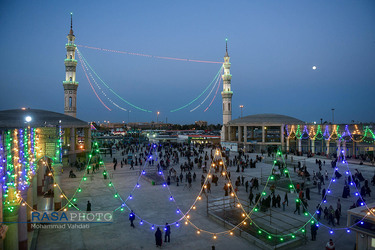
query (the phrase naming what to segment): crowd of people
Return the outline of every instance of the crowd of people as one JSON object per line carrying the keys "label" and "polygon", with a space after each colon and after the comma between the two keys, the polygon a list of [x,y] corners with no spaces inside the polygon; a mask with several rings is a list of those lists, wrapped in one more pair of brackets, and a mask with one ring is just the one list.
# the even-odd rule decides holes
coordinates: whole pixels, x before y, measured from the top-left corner
{"label": "crowd of people", "polygon": [[[337,168],[337,159],[332,160],[326,167],[326,160],[316,159],[316,166],[307,166],[306,162],[294,161],[292,156],[288,162],[280,159],[276,162],[272,174],[278,180],[282,179],[287,180],[292,177],[293,181],[298,181],[293,184],[296,193],[292,196],[295,201],[295,209],[286,209],[289,205],[290,190],[276,185],[273,181],[269,186],[270,194],[265,195],[259,191],[261,184],[259,178],[254,176],[249,176],[252,168],[256,168],[258,163],[264,161],[264,157],[257,155],[253,158],[242,151],[233,154],[222,150],[221,158],[215,158],[215,146],[209,146],[182,144],[146,144],[140,145],[119,143],[115,145],[118,152],[112,159],[114,172],[119,160],[121,168],[126,167],[133,171],[135,166],[155,166],[158,171],[165,171],[167,178],[167,184],[191,188],[194,183],[200,183],[200,186],[206,194],[211,193],[211,186],[222,186],[224,191],[224,196],[230,196],[232,192],[246,194],[249,206],[256,206],[265,213],[268,209],[282,209],[282,212],[293,212],[299,214],[307,212],[309,207],[308,203],[312,195],[319,195],[321,200],[315,209],[311,209],[311,214],[316,213],[317,222],[322,222],[321,214],[328,225],[334,227],[340,224],[344,210],[362,205],[366,196],[371,196],[371,191],[368,180],[364,178],[361,172],[357,168],[354,174],[343,175]],[[332,180],[342,181],[344,185],[341,198],[331,197],[328,185]],[[356,186],[360,191],[360,195],[354,204],[343,209],[340,198],[347,199],[351,197],[351,191]],[[161,247],[163,231],[157,228],[155,234],[156,245]],[[313,223],[310,228],[311,240],[315,241],[318,229],[317,223]],[[170,226],[166,224],[164,243],[170,240]],[[210,176],[207,180],[209,167],[213,167]],[[370,182],[375,186],[375,174]],[[294,176],[287,171],[293,167]],[[330,205],[324,207],[329,196]],[[96,164],[92,171],[98,170]],[[130,217],[132,227],[135,227]],[[231,178],[231,170],[234,178]],[[328,172],[333,172],[331,176]],[[75,173],[70,172],[70,176]],[[295,194],[298,198],[294,199]],[[287,160],[287,154],[284,159]]]}

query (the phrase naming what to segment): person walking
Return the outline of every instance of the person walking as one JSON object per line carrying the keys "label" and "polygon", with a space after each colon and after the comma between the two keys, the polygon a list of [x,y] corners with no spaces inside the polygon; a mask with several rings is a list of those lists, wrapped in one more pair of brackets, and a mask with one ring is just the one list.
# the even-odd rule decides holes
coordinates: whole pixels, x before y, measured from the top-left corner
{"label": "person walking", "polygon": [[316,237],[318,228],[317,223],[313,223],[312,225],[311,223],[311,239],[312,241],[316,241]]}
{"label": "person walking", "polygon": [[310,188],[307,187],[305,191],[306,197],[309,201],[310,199]]}
{"label": "person walking", "polygon": [[340,199],[338,199],[337,204],[337,208],[339,211],[341,215],[341,204]]}
{"label": "person walking", "polygon": [[87,207],[86,211],[89,212],[91,211],[91,204],[89,200],[87,203]]}
{"label": "person walking", "polygon": [[155,233],[155,237],[156,245],[157,247],[161,247],[162,245],[162,233],[159,227],[158,227]]}
{"label": "person walking", "polygon": [[338,208],[337,210],[336,208],[335,213],[335,215],[334,213],[337,223],[337,225],[341,225],[339,223],[340,221],[341,213]]}
{"label": "person walking", "polygon": [[284,201],[285,202],[286,202],[287,207],[288,205],[288,196],[287,192],[285,192]]}
{"label": "person walking", "polygon": [[296,199],[296,208],[294,212],[294,215],[298,210],[298,215],[300,215],[300,205],[301,203],[300,199]]}
{"label": "person walking", "polygon": [[135,228],[135,227],[134,223],[133,223],[135,219],[135,215],[132,209],[131,212],[129,215],[129,221],[131,222],[130,226],[134,228]]}
{"label": "person walking", "polygon": [[207,187],[207,193],[211,193],[211,184],[208,180],[206,187]]}
{"label": "person walking", "polygon": [[252,191],[251,189],[250,191],[249,198],[250,204],[249,205],[255,204],[254,203],[253,201],[254,195]]}
{"label": "person walking", "polygon": [[318,181],[317,185],[318,189],[318,193],[321,194],[321,181]]}
{"label": "person walking", "polygon": [[165,237],[164,242],[170,242],[170,238],[171,230],[169,225],[168,224],[167,222],[164,229],[165,231]]}

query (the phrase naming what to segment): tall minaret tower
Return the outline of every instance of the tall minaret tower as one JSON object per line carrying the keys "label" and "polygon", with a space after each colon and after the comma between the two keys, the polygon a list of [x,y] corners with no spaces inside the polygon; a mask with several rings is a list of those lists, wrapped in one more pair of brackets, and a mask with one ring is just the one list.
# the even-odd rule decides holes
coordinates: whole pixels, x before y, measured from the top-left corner
{"label": "tall minaret tower", "polygon": [[223,105],[223,125],[227,124],[232,118],[232,97],[233,93],[231,90],[231,79],[232,75],[230,73],[230,68],[231,64],[229,61],[230,58],[228,54],[227,43],[227,38],[226,41],[226,53],[224,57],[224,65],[223,63],[224,70],[224,74],[222,75],[223,83],[222,99]]}
{"label": "tall minaret tower", "polygon": [[77,61],[75,58],[75,54],[76,46],[74,43],[75,37],[73,33],[72,24],[72,12],[71,15],[71,26],[70,31],[67,37],[69,42],[65,46],[67,51],[66,58],[64,61],[65,65],[66,77],[65,81],[63,81],[64,93],[64,114],[76,117],[77,109],[76,104],[77,98],[77,94],[78,82],[76,82],[76,71]]}

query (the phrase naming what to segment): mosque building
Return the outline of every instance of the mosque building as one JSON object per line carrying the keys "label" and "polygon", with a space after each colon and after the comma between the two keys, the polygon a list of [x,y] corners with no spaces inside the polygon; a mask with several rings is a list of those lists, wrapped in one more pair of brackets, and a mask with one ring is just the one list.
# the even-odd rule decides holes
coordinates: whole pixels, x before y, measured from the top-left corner
{"label": "mosque building", "polygon": [[331,123],[311,124],[290,116],[275,114],[259,114],[251,115],[232,120],[232,100],[233,92],[231,89],[231,80],[232,76],[230,72],[231,63],[229,62],[228,47],[226,43],[226,52],[223,65],[224,69],[223,80],[222,102],[223,112],[223,124],[221,134],[221,145],[226,148],[234,151],[243,150],[246,152],[263,152],[272,151],[279,148],[285,152],[295,153],[300,155],[305,154],[312,156],[316,154],[327,156],[332,155],[337,156],[356,157],[361,156],[363,160],[368,160],[374,157],[374,152],[375,148],[374,143],[375,139],[374,132],[374,124],[369,123],[351,124],[337,124]]}

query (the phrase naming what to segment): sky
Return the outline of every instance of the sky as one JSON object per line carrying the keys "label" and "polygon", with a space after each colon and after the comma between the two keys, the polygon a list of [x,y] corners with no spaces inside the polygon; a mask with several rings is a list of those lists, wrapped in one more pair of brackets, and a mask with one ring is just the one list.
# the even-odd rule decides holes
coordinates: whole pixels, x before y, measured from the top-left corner
{"label": "sky", "polygon": [[[0,30],[2,35],[0,50],[3,59],[0,63],[1,110],[27,107],[64,113],[64,98],[63,83],[65,76],[66,37],[70,28],[70,12],[73,12],[73,28],[79,51],[107,87],[90,71],[98,85],[88,76],[99,97],[111,112],[97,98],[88,81],[78,56],[77,75],[78,86],[77,118],[87,121],[138,122],[162,121],[171,123],[190,124],[200,119],[213,124],[222,123],[222,87],[217,91],[217,85],[210,84],[220,69],[221,64],[179,61],[89,49],[84,46],[157,56],[221,62],[225,53],[225,39],[228,38],[228,51],[230,56],[232,80],[232,119],[239,118],[241,113],[239,106],[243,105],[243,116],[256,114],[271,113],[287,115],[309,122],[332,121],[332,109],[334,109],[334,122],[375,122],[375,1],[350,0],[278,1],[119,1],[20,1],[2,0],[0,4]],[[197,98],[195,102],[175,112],[169,112],[185,106]],[[133,106],[152,111],[143,112]]]}

